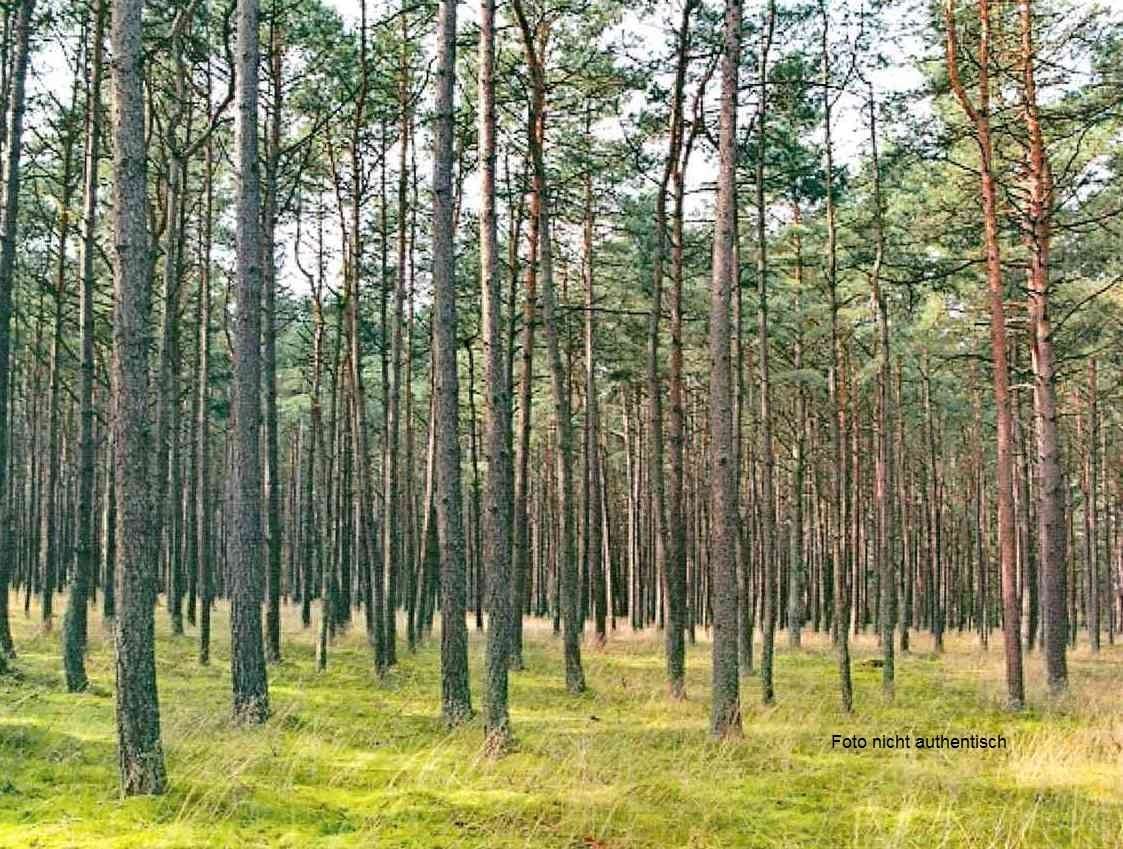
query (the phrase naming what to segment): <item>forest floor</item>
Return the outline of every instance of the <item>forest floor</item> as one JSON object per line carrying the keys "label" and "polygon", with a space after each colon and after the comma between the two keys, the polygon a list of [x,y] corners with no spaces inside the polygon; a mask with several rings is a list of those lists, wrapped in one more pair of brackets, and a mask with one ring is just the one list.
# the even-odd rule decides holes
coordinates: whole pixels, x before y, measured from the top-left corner
{"label": "forest floor", "polygon": [[[1030,708],[1015,716],[1001,710],[1001,635],[983,652],[973,637],[951,637],[943,657],[931,655],[927,634],[914,636],[915,652],[899,659],[897,698],[890,706],[882,698],[874,637],[858,637],[855,648],[855,712],[849,718],[839,711],[833,655],[825,638],[810,636],[803,651],[791,652],[778,634],[775,706],[760,706],[758,680],[745,679],[744,740],[722,745],[708,739],[709,643],[689,649],[688,701],[672,704],[665,696],[661,637],[654,633],[635,635],[625,625],[604,650],[584,650],[589,692],[577,698],[565,693],[560,648],[547,623],[528,624],[527,669],[512,676],[511,702],[517,749],[496,762],[483,756],[481,720],[448,733],[439,722],[439,639],[410,655],[403,643],[399,666],[377,682],[361,627],[336,641],[326,673],[314,670],[313,631],[301,631],[296,613],[286,612],[283,663],[269,670],[274,715],[264,728],[239,728],[230,723],[227,609],[216,613],[213,665],[198,667],[195,638],[171,636],[165,610],[157,610],[159,690],[170,790],[160,798],[119,799],[115,758],[112,646],[98,619],[91,622],[91,691],[78,696],[65,693],[57,632],[43,635],[36,616],[13,610],[19,677],[0,679],[0,847],[184,847],[548,847],[600,849],[651,847],[921,847],[1115,847],[1123,845],[1123,646],[1108,647],[1093,661],[1083,648],[1071,654],[1072,694],[1055,703],[1044,699],[1039,656],[1028,658]],[[910,735],[1003,734],[1006,750],[832,749],[832,735]],[[473,698],[480,699],[483,640],[472,635]]]}

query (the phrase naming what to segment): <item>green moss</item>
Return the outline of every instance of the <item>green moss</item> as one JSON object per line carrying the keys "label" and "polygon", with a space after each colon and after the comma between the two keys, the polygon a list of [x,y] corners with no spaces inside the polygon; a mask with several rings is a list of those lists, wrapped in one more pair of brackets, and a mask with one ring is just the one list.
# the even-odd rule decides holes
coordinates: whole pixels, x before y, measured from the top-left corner
{"label": "green moss", "polygon": [[[192,637],[172,637],[159,610],[159,687],[171,790],[161,798],[123,800],[117,795],[111,642],[96,619],[91,625],[90,693],[66,694],[56,634],[40,634],[34,621],[15,613],[19,676],[0,679],[0,847],[89,847],[95,849],[178,847],[582,847],[977,847],[1102,847],[1123,844],[1123,783],[1118,758],[1123,736],[1123,652],[1110,647],[1096,660],[1073,654],[1074,693],[1059,702],[1036,702],[1018,716],[1001,710],[1001,652],[979,652],[970,640],[951,640],[943,657],[921,651],[899,659],[897,699],[887,705],[880,694],[880,671],[860,664],[877,649],[863,637],[855,645],[856,712],[846,717],[839,709],[830,647],[813,636],[801,652],[778,651],[775,706],[761,706],[757,680],[744,680],[744,740],[720,745],[707,738],[708,644],[690,648],[687,702],[666,700],[660,636],[622,633],[604,650],[584,653],[590,692],[576,699],[565,693],[559,646],[545,626],[527,631],[527,669],[512,676],[512,720],[517,737],[515,750],[497,762],[484,756],[481,721],[448,732],[439,721],[439,659],[436,641],[428,643],[379,682],[360,628],[336,642],[325,674],[313,668],[313,634],[286,620],[285,661],[269,670],[274,715],[262,729],[237,728],[229,718],[229,673],[224,610],[217,612],[212,666],[198,667]],[[871,737],[878,734],[1003,734],[1010,748],[998,751],[841,750],[830,745],[833,733]],[[479,694],[482,642],[476,635],[472,647],[474,693]],[[1030,693],[1044,692],[1031,658]]]}

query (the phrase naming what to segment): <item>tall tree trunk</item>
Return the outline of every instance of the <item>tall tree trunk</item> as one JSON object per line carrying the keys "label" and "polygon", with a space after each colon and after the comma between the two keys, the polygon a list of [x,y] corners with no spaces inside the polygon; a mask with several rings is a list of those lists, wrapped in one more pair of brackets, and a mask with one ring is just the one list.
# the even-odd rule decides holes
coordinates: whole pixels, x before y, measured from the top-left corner
{"label": "tall tree trunk", "polygon": [[480,209],[480,251],[483,335],[486,394],[484,447],[487,463],[483,518],[486,542],[488,618],[485,711],[485,733],[489,750],[500,753],[508,744],[510,736],[508,705],[508,670],[512,611],[511,572],[510,502],[513,470],[509,448],[510,409],[500,308],[502,293],[497,267],[497,231],[495,201],[496,146],[495,59],[495,0],[480,0],[479,115],[481,180]]}
{"label": "tall tree trunk", "polygon": [[1019,13],[1024,114],[1028,138],[1028,161],[1029,198],[1025,239],[1030,255],[1028,273],[1030,318],[1033,336],[1034,400],[1038,461],[1038,546],[1042,575],[1046,667],[1049,690],[1056,695],[1067,688],[1068,678],[1066,656],[1068,625],[1066,605],[1066,538],[1064,476],[1061,464],[1056,395],[1056,364],[1052,323],[1049,313],[1049,270],[1053,203],[1053,180],[1040,122],[1036,87],[1032,0],[1018,0]]}
{"label": "tall tree trunk", "polygon": [[[515,477],[513,501],[513,538],[512,625],[510,665],[513,670],[523,669],[522,637],[523,631],[523,614],[530,576],[530,524],[529,511],[530,493],[529,468],[533,378],[533,368],[540,233],[540,211],[543,200],[536,183],[532,181],[527,235],[528,255],[526,273],[519,385],[519,413],[515,454]],[[545,93],[534,87],[528,110],[528,137],[542,144],[545,118]],[[545,38],[540,33],[539,48]],[[517,259],[517,249],[513,249],[513,257]]]}
{"label": "tall tree trunk", "polygon": [[[118,508],[116,555],[117,600],[116,655],[118,761],[123,794],[159,794],[165,790],[166,776],[161,742],[154,645],[154,614],[157,548],[152,537],[152,498],[149,457],[152,446],[148,414],[148,366],[151,308],[151,268],[147,216],[142,39],[143,0],[112,0],[113,164],[114,200],[112,217],[115,254],[113,344],[114,437]],[[35,0],[25,0],[20,9],[19,42],[22,46],[13,85],[13,113],[22,117],[22,77],[26,67],[27,32]],[[18,188],[19,123],[17,119],[9,136],[12,147],[6,184],[9,194]],[[0,255],[0,283],[9,278],[10,262]],[[14,233],[8,216],[4,230],[4,250]],[[11,217],[15,211],[14,199],[6,197],[5,214]],[[7,386],[6,372],[0,367],[0,386]]]}
{"label": "tall tree trunk", "polygon": [[363,241],[361,235],[361,214],[363,203],[363,162],[361,154],[361,137],[369,86],[367,11],[366,0],[361,0],[360,63],[360,81],[350,142],[352,185],[350,252],[347,279],[346,317],[349,342],[348,359],[351,396],[352,450],[354,454],[354,474],[357,479],[358,508],[355,512],[359,527],[358,534],[357,561],[366,565],[360,569],[359,586],[366,589],[364,602],[367,619],[368,636],[373,648],[376,674],[382,675],[386,670],[383,582],[383,560],[375,556],[373,523],[374,503],[374,479],[370,466],[366,396],[362,366],[362,350],[359,320],[359,304]]}
{"label": "tall tree trunk", "polygon": [[[214,584],[210,516],[211,491],[210,486],[210,338],[211,306],[210,280],[214,201],[213,178],[213,143],[208,139],[205,151],[204,177],[205,217],[202,237],[203,245],[199,287],[200,308],[198,332],[199,336],[198,387],[197,459],[198,475],[195,506],[198,560],[199,624],[199,661],[202,666],[209,664],[211,621]],[[207,66],[208,101],[210,96],[211,73]]]}
{"label": "tall tree trunk", "polygon": [[459,392],[456,355],[457,343],[452,172],[453,160],[456,0],[440,0],[438,9],[433,182],[433,369],[436,379],[436,512],[440,554],[442,715],[446,725],[459,725],[472,714],[468,679],[465,568],[465,542],[462,509],[459,432]]}
{"label": "tall tree trunk", "polygon": [[958,45],[955,0],[948,0],[945,7],[946,47],[949,80],[962,108],[974,125],[981,164],[981,189],[988,286],[990,301],[991,342],[997,427],[996,483],[997,489],[998,537],[1001,568],[1004,636],[1008,701],[1011,708],[1018,709],[1025,703],[1021,648],[1020,606],[1017,593],[1016,542],[1013,491],[1013,424],[1009,391],[1004,295],[998,227],[998,218],[990,122],[990,0],[979,0],[978,103],[972,103],[960,79],[958,68]]}
{"label": "tall tree trunk", "polygon": [[[592,167],[584,174],[584,213],[582,263],[585,299],[585,431],[584,532],[586,539],[585,554],[593,604],[594,630],[596,646],[604,646],[607,640],[607,597],[603,554],[600,449],[600,431],[594,331],[595,294],[594,289],[594,221]],[[591,134],[591,107],[587,106],[586,117],[586,134]]]}
{"label": "tall tree trunk", "polygon": [[1096,357],[1091,357],[1088,361],[1086,455],[1086,480],[1084,506],[1084,521],[1086,580],[1087,584],[1086,617],[1090,649],[1094,655],[1100,652],[1100,584],[1098,564],[1098,538],[1097,500],[1098,480],[1097,445],[1099,437],[1097,371]]}
{"label": "tall tree trunk", "polygon": [[879,619],[883,659],[882,672],[883,691],[888,700],[894,696],[894,644],[897,615],[897,544],[894,458],[892,439],[893,417],[890,388],[891,376],[891,357],[887,301],[881,285],[881,271],[885,252],[876,117],[876,105],[873,84],[868,83],[868,102],[874,211],[874,261],[870,273],[871,293],[877,317],[879,348],[877,403],[878,429],[876,492],[878,517],[879,605]]}
{"label": "tall tree trunk", "polygon": [[261,723],[269,716],[269,699],[261,623],[262,499],[262,462],[260,446],[261,402],[261,305],[263,264],[261,218],[260,171],[257,130],[259,39],[258,34],[259,0],[237,0],[235,159],[237,165],[236,202],[236,313],[234,342],[234,507],[232,517],[230,580],[231,616],[231,652],[234,718],[238,722]]}
{"label": "tall tree trunk", "polygon": [[736,188],[736,99],[739,75],[741,14],[740,0],[726,0],[721,68],[722,83],[719,140],[719,166],[713,252],[713,272],[710,297],[709,356],[710,361],[711,509],[710,555],[712,572],[713,638],[713,693],[711,735],[723,739],[741,735],[741,714],[739,693],[737,549],[739,519],[736,506],[739,470],[735,464],[730,355],[730,291],[737,274],[734,259]]}
{"label": "tall tree trunk", "polygon": [[775,498],[774,494],[775,462],[773,448],[768,329],[768,272],[764,160],[767,141],[767,109],[768,103],[767,70],[775,20],[775,2],[769,0],[767,18],[764,26],[759,68],[758,143],[755,172],[758,308],[758,362],[760,381],[760,413],[759,432],[762,473],[760,546],[763,608],[761,673],[762,701],[766,705],[774,702],[773,666],[777,597],[775,542]]}
{"label": "tall tree trunk", "polygon": [[833,91],[829,45],[830,22],[826,1],[820,0],[819,6],[822,23],[821,71],[823,108],[824,112],[827,246],[826,251],[826,281],[830,297],[831,333],[831,357],[829,373],[830,435],[832,464],[830,505],[831,549],[834,606],[833,617],[833,634],[839,671],[841,700],[844,711],[851,712],[853,699],[848,640],[848,612],[843,535],[846,527],[844,501],[846,488],[843,437],[845,414],[840,381],[843,356],[843,345],[839,328],[839,310],[837,268],[837,234],[833,193],[833,177],[832,110],[837,94]]}
{"label": "tall tree trunk", "polygon": [[[656,199],[656,252],[653,261],[653,290],[661,297],[663,260],[666,238],[666,192],[668,180],[673,180],[674,192],[672,250],[671,351],[669,452],[671,477],[666,516],[666,562],[665,566],[667,603],[666,645],[668,689],[672,699],[685,699],[685,640],[687,599],[686,572],[686,535],[683,484],[683,451],[685,442],[683,356],[682,344],[683,220],[684,170],[689,152],[682,154],[684,128],[683,103],[686,74],[689,62],[691,17],[698,4],[693,0],[684,3],[677,35],[677,53],[674,89],[672,95],[667,162]],[[655,335],[649,340],[649,369],[651,353],[657,353],[658,335],[658,305],[653,302],[653,328]],[[662,416],[659,410],[656,428],[662,429]],[[695,121],[688,148],[700,123]]]}
{"label": "tall tree trunk", "polygon": [[396,663],[396,611],[403,536],[401,531],[403,501],[400,490],[401,422],[401,402],[403,330],[408,262],[407,244],[409,168],[408,158],[412,119],[410,105],[407,16],[404,3],[401,16],[402,38],[398,87],[401,126],[399,145],[397,248],[397,274],[395,282],[390,349],[390,369],[387,393],[387,441],[384,508],[384,560],[388,582],[385,608],[386,661],[389,666]]}
{"label": "tall tree trunk", "polygon": [[564,646],[567,690],[571,693],[583,692],[585,684],[580,655],[580,632],[576,540],[576,510],[573,475],[574,440],[568,384],[561,359],[554,285],[549,203],[544,156],[545,57],[535,44],[535,39],[521,1],[517,0],[513,6],[522,34],[531,76],[532,96],[539,132],[530,134],[530,149],[539,223],[539,247],[542,282],[543,316],[558,443],[556,455],[560,538],[558,564],[561,593],[560,605],[564,624]]}
{"label": "tall tree trunk", "polygon": [[80,417],[79,455],[78,541],[75,579],[71,587],[64,627],[64,658],[68,691],[73,692],[83,691],[88,685],[85,663],[87,632],[87,609],[95,562],[95,528],[94,515],[96,446],[94,436],[94,325],[93,312],[98,184],[102,118],[101,91],[105,21],[105,3],[98,0],[90,13],[93,20],[93,39],[89,83],[87,91],[87,123],[85,144],[82,237],[81,247],[80,332],[81,369],[79,391]]}
{"label": "tall tree trunk", "polygon": [[280,632],[281,606],[281,555],[282,537],[277,397],[276,352],[276,300],[277,274],[275,252],[277,217],[278,172],[280,158],[283,94],[282,72],[284,51],[277,19],[278,9],[274,2],[270,31],[270,53],[272,92],[272,106],[265,152],[265,187],[263,214],[263,296],[261,320],[264,324],[262,346],[264,389],[265,474],[267,567],[266,573],[267,603],[265,652],[268,662],[279,662],[281,658]]}
{"label": "tall tree trunk", "polygon": [[[788,621],[789,647],[794,649],[801,646],[801,632],[804,616],[803,597],[806,580],[804,536],[803,490],[806,471],[807,395],[802,377],[797,388],[795,432],[792,443],[793,461],[792,484],[793,517],[791,535],[791,554],[788,581]],[[794,346],[794,368],[797,374],[804,368],[803,351],[804,344],[803,327],[803,284],[802,214],[798,202],[793,205],[793,227],[795,247],[796,297],[796,318],[797,328]],[[813,625],[818,629],[818,614]],[[812,586],[818,586],[813,580]]]}
{"label": "tall tree trunk", "polygon": [[[48,429],[46,463],[46,481],[42,496],[40,548],[37,553],[42,581],[42,599],[41,614],[44,631],[52,630],[54,598],[60,583],[60,524],[58,520],[65,506],[60,495],[60,468],[62,464],[60,396],[61,392],[63,343],[63,316],[66,293],[67,248],[71,226],[72,170],[74,139],[74,132],[67,132],[62,139],[62,167],[58,219],[59,223],[50,352],[48,396]],[[71,98],[72,105],[76,106],[77,76]]]}

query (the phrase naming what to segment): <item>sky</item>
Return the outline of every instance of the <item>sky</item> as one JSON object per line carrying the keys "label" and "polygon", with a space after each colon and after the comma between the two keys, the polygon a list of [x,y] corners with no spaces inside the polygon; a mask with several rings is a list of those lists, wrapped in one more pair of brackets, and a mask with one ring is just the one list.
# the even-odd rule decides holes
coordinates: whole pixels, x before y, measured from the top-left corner
{"label": "sky", "polygon": [[[920,51],[922,43],[915,31],[917,21],[923,20],[923,0],[903,0],[890,4],[882,18],[891,33],[896,33],[895,46],[889,48],[890,65],[872,74],[876,89],[883,94],[917,88],[923,80],[911,56]],[[69,100],[72,82],[62,49],[50,42],[37,44],[28,88],[32,96]],[[673,7],[665,3],[657,16],[641,17],[634,11],[626,11],[622,24],[604,37],[607,43],[618,43],[626,36],[631,40],[639,39],[640,49],[651,54],[668,54],[669,26],[659,19],[678,15],[678,0]],[[835,117],[836,162],[853,164],[866,153],[869,141],[861,102],[854,96],[846,96],[839,102]],[[692,219],[709,217],[715,165],[713,156],[705,152],[693,156],[687,176],[691,199],[687,214]],[[621,138],[627,131],[628,111],[625,107],[623,115],[611,117],[597,128],[598,136]],[[357,25],[360,12],[359,0],[323,0],[338,11],[346,23]],[[472,0],[458,3],[458,16],[462,30],[472,25],[476,18],[477,4]],[[390,3],[397,5],[396,0],[369,0],[368,15],[373,19],[379,17]],[[762,14],[764,0],[745,0],[744,15],[748,18]],[[854,8],[861,0],[837,0],[832,5],[835,18],[840,19],[847,8]],[[465,205],[474,206],[476,193],[474,177],[469,177],[465,185]],[[1123,0],[1098,0],[1096,5],[1110,9],[1117,15],[1123,15]],[[509,17],[504,0],[499,0],[499,21],[501,26]],[[286,281],[295,288],[303,288],[303,281],[285,273]],[[742,122],[747,121],[753,107],[746,102],[741,109]],[[913,104],[913,112],[928,110],[928,103],[922,99]],[[426,170],[423,150],[419,149],[419,166]],[[711,85],[712,97],[716,102],[718,85]],[[832,38],[841,39],[847,35],[842,32],[833,32]],[[809,141],[816,142],[822,138],[819,130]],[[36,122],[28,121],[29,132],[34,133]],[[662,142],[656,142],[654,150],[661,151]],[[1077,7],[1091,5],[1077,0]],[[755,49],[755,45],[745,45],[745,49]],[[633,107],[643,104],[638,98]],[[963,5],[972,0],[958,0]],[[714,5],[721,0],[708,0]]]}

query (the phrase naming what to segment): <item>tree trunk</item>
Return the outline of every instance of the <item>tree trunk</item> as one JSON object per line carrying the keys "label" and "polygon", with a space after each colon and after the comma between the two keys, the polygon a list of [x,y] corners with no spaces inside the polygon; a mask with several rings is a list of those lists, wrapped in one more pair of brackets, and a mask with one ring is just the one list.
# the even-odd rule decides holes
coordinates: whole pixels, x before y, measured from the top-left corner
{"label": "tree trunk", "polygon": [[775,18],[775,0],[769,0],[760,58],[760,68],[758,116],[758,146],[755,171],[758,307],[758,363],[760,382],[760,415],[759,430],[762,483],[760,510],[761,521],[760,538],[763,613],[761,670],[762,702],[767,705],[774,701],[773,668],[777,600],[775,541],[775,498],[774,494],[775,462],[773,450],[770,369],[768,334],[768,272],[764,165],[768,104],[767,71]]}
{"label": "tree trunk", "polygon": [[893,412],[891,408],[891,357],[887,301],[881,285],[881,271],[885,252],[876,117],[876,105],[873,86],[871,82],[868,86],[868,102],[873,184],[875,254],[870,276],[871,293],[877,316],[879,348],[877,413],[878,417],[877,476],[876,483],[878,522],[877,556],[879,563],[879,617],[882,654],[882,691],[888,700],[894,696],[894,644],[897,615],[897,583],[898,579],[896,505],[892,503],[895,492],[894,448],[892,442]]}
{"label": "tree trunk", "polygon": [[1035,71],[1036,55],[1033,40],[1033,19],[1032,0],[1019,0],[1024,110],[1028,140],[1028,164],[1029,196],[1025,239],[1030,255],[1028,272],[1029,308],[1033,337],[1034,399],[1038,460],[1038,548],[1042,574],[1046,667],[1049,691],[1056,695],[1066,690],[1068,679],[1066,657],[1068,618],[1066,607],[1066,537],[1064,476],[1061,464],[1056,395],[1056,360],[1049,306],[1049,270],[1053,205],[1053,180],[1038,113]]}
{"label": "tree trunk", "polygon": [[236,312],[234,341],[234,506],[232,519],[230,576],[233,709],[236,722],[263,723],[270,712],[261,622],[262,500],[262,462],[260,446],[261,402],[261,305],[263,264],[257,127],[258,77],[258,0],[237,0],[237,41],[235,145],[238,180],[236,184]]}
{"label": "tree trunk", "polygon": [[843,354],[843,346],[839,328],[839,312],[837,266],[837,237],[833,191],[832,107],[837,96],[832,89],[829,44],[830,20],[825,0],[820,0],[819,6],[822,23],[822,97],[824,109],[827,249],[826,280],[830,298],[831,332],[831,357],[829,373],[830,431],[832,466],[831,472],[830,517],[831,555],[833,582],[833,634],[840,680],[840,695],[844,711],[851,712],[853,699],[848,640],[848,613],[843,535],[846,529],[844,500],[846,488],[843,443],[845,415],[840,382]]}
{"label": "tree trunk", "polygon": [[[584,523],[585,555],[593,602],[594,638],[597,646],[603,647],[607,640],[607,595],[603,552],[601,487],[599,402],[596,378],[596,360],[593,319],[595,306],[594,277],[594,221],[592,168],[584,176],[584,217],[582,259],[585,299],[585,392],[586,396],[584,449],[585,453],[585,519]],[[591,108],[587,107],[586,118],[586,132],[590,130]]]}
{"label": "tree trunk", "polygon": [[453,157],[456,0],[441,0],[438,7],[433,184],[433,370],[436,377],[436,515],[440,549],[442,716],[448,726],[461,724],[471,716],[465,614],[465,552],[460,465],[458,372],[456,359],[457,341],[452,174]]}
{"label": "tree trunk", "polygon": [[510,736],[508,705],[508,670],[512,611],[511,572],[510,504],[513,469],[509,450],[510,410],[500,308],[502,293],[497,267],[497,233],[495,200],[496,141],[495,66],[495,0],[480,0],[479,88],[479,117],[481,182],[480,207],[480,250],[483,336],[486,392],[484,449],[487,463],[483,521],[487,552],[488,614],[485,701],[485,732],[488,750],[498,753],[507,747]]}
{"label": "tree trunk", "polygon": [[1017,594],[1015,518],[1013,507],[1013,424],[1009,394],[1004,298],[990,120],[990,37],[989,0],[979,0],[980,31],[978,60],[979,74],[977,104],[972,104],[959,78],[957,28],[955,17],[955,0],[948,0],[945,7],[946,47],[949,79],[962,108],[974,125],[981,163],[981,190],[990,310],[991,338],[997,429],[996,483],[997,487],[998,537],[1001,568],[1004,637],[1008,702],[1011,708],[1020,709],[1024,703],[1019,602]]}
{"label": "tree trunk", "polygon": [[737,548],[739,518],[736,506],[739,470],[735,464],[730,355],[730,292],[737,275],[734,259],[736,188],[736,98],[739,74],[741,14],[740,0],[726,0],[721,68],[722,83],[719,140],[719,164],[711,288],[709,339],[711,443],[711,510],[710,556],[712,573],[713,637],[713,698],[710,733],[721,740],[741,735],[741,715],[739,694]]}
{"label": "tree trunk", "polygon": [[265,152],[265,192],[262,222],[263,278],[263,295],[261,319],[264,325],[262,344],[264,395],[265,474],[267,567],[266,575],[267,601],[265,653],[268,662],[279,662],[281,658],[280,634],[281,604],[281,559],[282,531],[280,497],[280,472],[278,450],[277,380],[276,369],[276,300],[277,276],[275,252],[277,217],[278,172],[280,157],[283,93],[282,69],[284,52],[274,6],[273,17],[270,23],[270,57],[272,81],[272,107]]}
{"label": "tree trunk", "polygon": [[[149,459],[152,446],[148,414],[148,366],[151,308],[151,265],[146,218],[147,214],[142,49],[142,0],[114,0],[112,9],[113,153],[114,203],[112,217],[115,252],[113,344],[114,435],[118,509],[116,556],[117,599],[116,654],[118,761],[123,795],[160,794],[165,790],[166,776],[161,742],[154,645],[154,614],[157,548],[152,537],[152,498]],[[26,65],[26,44],[34,0],[25,0],[20,9],[20,50],[13,87],[13,113],[22,118],[22,78]],[[7,187],[9,194],[18,189],[19,120],[14,121],[11,136]],[[6,224],[16,209],[11,195],[6,198]],[[10,263],[0,258],[0,275],[10,270]],[[9,223],[4,229],[5,245],[14,231]],[[6,373],[0,368],[0,386],[7,386]]]}
{"label": "tree trunk", "polygon": [[94,569],[95,551],[95,456],[93,387],[94,383],[94,331],[93,312],[98,184],[102,116],[101,89],[105,19],[105,3],[99,0],[90,12],[93,19],[93,39],[90,78],[87,93],[87,125],[85,153],[81,257],[80,322],[81,370],[79,392],[80,405],[78,539],[75,579],[71,587],[64,627],[64,658],[68,691],[73,692],[83,691],[88,685],[85,664],[87,629],[87,606]]}

